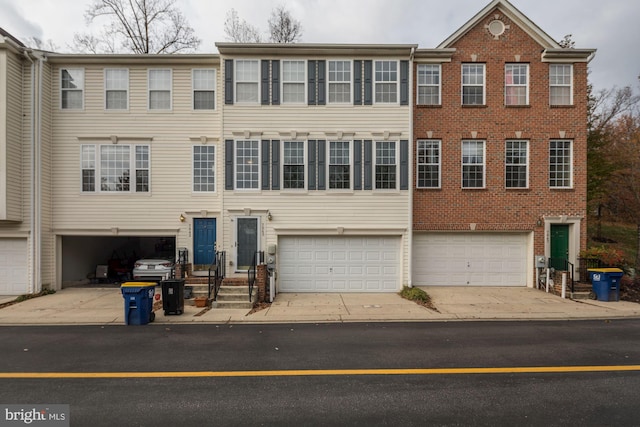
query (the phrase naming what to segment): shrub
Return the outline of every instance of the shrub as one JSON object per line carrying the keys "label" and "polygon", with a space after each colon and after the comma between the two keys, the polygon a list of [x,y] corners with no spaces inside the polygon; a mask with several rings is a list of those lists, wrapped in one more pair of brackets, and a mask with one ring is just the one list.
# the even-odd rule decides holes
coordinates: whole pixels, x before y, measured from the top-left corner
{"label": "shrub", "polygon": [[414,301],[429,302],[431,298],[425,291],[421,289],[416,287],[410,288],[408,286],[404,286],[402,291],[400,293],[403,298]]}
{"label": "shrub", "polygon": [[613,248],[602,246],[596,246],[580,252],[580,257],[585,258],[598,259],[602,263],[607,266],[616,267],[620,267],[625,264],[625,260],[622,251]]}

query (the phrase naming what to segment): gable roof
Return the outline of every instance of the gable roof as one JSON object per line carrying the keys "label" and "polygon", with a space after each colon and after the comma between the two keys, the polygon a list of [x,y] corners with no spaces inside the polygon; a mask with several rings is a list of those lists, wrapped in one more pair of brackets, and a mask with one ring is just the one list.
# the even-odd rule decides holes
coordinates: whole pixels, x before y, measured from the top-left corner
{"label": "gable roof", "polygon": [[489,15],[496,7],[538,43],[545,48],[551,48],[558,49],[562,47],[559,44],[539,27],[528,18],[507,0],[493,0],[465,24],[448,38],[441,43],[437,48],[449,48],[469,31],[477,25]]}

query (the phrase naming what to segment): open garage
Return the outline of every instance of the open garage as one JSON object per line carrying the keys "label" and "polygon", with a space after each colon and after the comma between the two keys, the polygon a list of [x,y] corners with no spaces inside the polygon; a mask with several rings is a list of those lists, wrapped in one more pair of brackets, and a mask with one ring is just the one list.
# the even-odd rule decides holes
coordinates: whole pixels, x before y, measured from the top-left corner
{"label": "open garage", "polygon": [[[62,277],[63,287],[82,283],[99,281],[118,282],[128,279],[134,263],[137,259],[153,257],[175,258],[176,244],[175,236],[62,236]],[[96,271],[105,269],[99,266],[107,266],[107,279],[97,278]]]}
{"label": "open garage", "polygon": [[418,286],[527,286],[528,233],[521,233],[443,232],[439,233],[415,233],[413,240],[413,284]]}

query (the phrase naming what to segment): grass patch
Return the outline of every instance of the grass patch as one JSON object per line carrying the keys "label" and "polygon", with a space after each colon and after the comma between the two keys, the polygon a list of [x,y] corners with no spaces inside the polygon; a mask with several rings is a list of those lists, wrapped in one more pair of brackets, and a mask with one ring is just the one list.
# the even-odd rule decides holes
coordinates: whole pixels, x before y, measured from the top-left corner
{"label": "grass patch", "polygon": [[431,297],[423,290],[419,288],[415,287],[411,288],[405,285],[402,290],[399,294],[402,298],[416,302],[418,304],[435,311],[438,311],[432,301]]}
{"label": "grass patch", "polygon": [[0,309],[31,299],[42,296],[50,294],[53,294],[57,291],[48,289],[45,289],[41,291],[41,292],[33,294],[25,294],[18,296],[15,300],[7,302],[7,303],[0,304]]}
{"label": "grass patch", "polygon": [[586,247],[601,246],[616,249],[622,251],[627,264],[631,265],[635,262],[637,251],[637,225],[625,223],[601,221],[601,237],[611,242],[600,242],[596,240],[597,224],[597,220],[590,218],[588,224],[588,234],[589,240]]}

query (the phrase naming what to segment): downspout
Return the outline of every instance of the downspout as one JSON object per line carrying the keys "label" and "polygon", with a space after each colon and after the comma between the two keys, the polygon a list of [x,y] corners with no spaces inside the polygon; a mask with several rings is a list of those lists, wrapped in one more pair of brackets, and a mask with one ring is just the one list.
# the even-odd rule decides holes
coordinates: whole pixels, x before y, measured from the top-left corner
{"label": "downspout", "polygon": [[414,144],[414,130],[413,126],[414,122],[414,99],[413,84],[415,47],[412,47],[411,50],[409,64],[409,70],[410,74],[409,79],[409,117],[410,131],[408,168],[409,172],[409,191],[408,214],[408,287],[413,288],[412,277],[412,262],[413,250],[412,246],[413,238],[413,196],[414,180],[413,176]]}
{"label": "downspout", "polygon": [[36,136],[36,154],[37,158],[36,165],[36,173],[37,177],[36,184],[36,223],[37,235],[34,237],[37,243],[36,260],[36,292],[40,292],[42,288],[42,224],[42,154],[42,103],[43,69],[43,57],[37,57],[38,63],[38,100]]}
{"label": "downspout", "polygon": [[36,271],[35,260],[36,256],[35,239],[35,163],[35,125],[34,123],[35,113],[34,109],[35,105],[35,65],[27,50],[23,50],[23,55],[31,64],[31,90],[30,113],[30,145],[31,149],[30,154],[30,233],[30,265],[31,275],[29,284],[27,290],[29,294],[34,293],[36,288]]}

